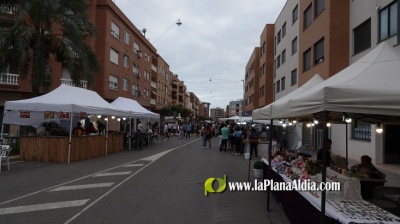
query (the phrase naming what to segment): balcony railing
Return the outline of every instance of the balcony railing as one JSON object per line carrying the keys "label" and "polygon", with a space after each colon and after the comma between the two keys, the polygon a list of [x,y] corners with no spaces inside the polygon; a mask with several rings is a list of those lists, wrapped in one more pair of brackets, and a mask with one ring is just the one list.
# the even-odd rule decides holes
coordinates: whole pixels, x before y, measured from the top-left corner
{"label": "balcony railing", "polygon": [[61,81],[61,83],[67,85],[71,86],[78,87],[82,88],[87,89],[87,81],[85,80],[80,80],[80,84],[77,86],[72,79],[66,79],[62,78]]}
{"label": "balcony railing", "polygon": [[151,99],[150,102],[151,105],[156,105],[156,99]]}
{"label": "balcony railing", "polygon": [[17,74],[4,73],[0,73],[0,84],[11,85],[19,85],[18,81],[19,75]]}
{"label": "balcony railing", "polygon": [[157,84],[156,83],[152,81],[151,83],[151,87],[157,89]]}
{"label": "balcony railing", "polygon": [[157,72],[157,67],[155,65],[151,65],[151,69],[155,72]]}

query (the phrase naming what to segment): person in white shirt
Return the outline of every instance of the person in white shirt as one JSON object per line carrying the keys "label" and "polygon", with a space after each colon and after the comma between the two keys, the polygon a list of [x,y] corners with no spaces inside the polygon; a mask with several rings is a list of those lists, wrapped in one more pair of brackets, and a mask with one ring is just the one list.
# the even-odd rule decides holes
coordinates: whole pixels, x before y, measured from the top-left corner
{"label": "person in white shirt", "polygon": [[137,130],[139,132],[143,132],[143,124],[142,126],[141,121],[138,121]]}
{"label": "person in white shirt", "polygon": [[164,128],[164,141],[168,139],[169,141],[168,129],[168,125],[169,124],[165,123]]}

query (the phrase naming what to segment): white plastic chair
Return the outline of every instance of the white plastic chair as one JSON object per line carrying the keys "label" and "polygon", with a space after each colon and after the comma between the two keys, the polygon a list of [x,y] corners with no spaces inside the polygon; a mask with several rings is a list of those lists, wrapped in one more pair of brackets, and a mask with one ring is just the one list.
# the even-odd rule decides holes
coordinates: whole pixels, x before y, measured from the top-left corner
{"label": "white plastic chair", "polygon": [[8,145],[0,145],[0,173],[1,171],[2,161],[5,161],[7,166],[7,169],[10,170],[9,159],[9,154],[11,150],[10,146]]}

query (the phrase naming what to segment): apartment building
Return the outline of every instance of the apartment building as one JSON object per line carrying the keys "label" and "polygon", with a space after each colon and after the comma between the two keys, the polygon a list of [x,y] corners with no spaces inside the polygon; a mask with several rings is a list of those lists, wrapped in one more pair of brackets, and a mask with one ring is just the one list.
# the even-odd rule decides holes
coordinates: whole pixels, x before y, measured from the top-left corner
{"label": "apartment building", "polygon": [[159,55],[158,58],[158,66],[157,87],[157,100],[156,111],[160,111],[163,108],[172,104],[172,86],[171,84],[172,74],[169,69],[169,66],[165,60]]}
{"label": "apartment building", "polygon": [[199,99],[195,93],[193,92],[189,92],[189,97],[190,105],[192,105],[187,108],[190,109],[193,113],[193,115],[197,117],[197,115],[198,117],[200,113],[199,109],[200,111],[200,105],[201,103]]}
{"label": "apartment building", "polygon": [[235,116],[243,116],[244,106],[244,101],[242,100],[233,100],[235,101],[230,101],[229,106],[228,104],[227,109],[228,117]]}
{"label": "apartment building", "polygon": [[260,69],[259,71],[260,65],[260,47],[255,47],[251,56],[246,66],[246,73],[244,81],[244,110],[251,110],[254,108],[258,108],[259,106],[259,100],[258,102],[259,96],[259,84],[260,73],[259,75]]}
{"label": "apartment building", "polygon": [[299,55],[298,51],[299,45],[299,0],[288,0],[279,15],[275,22],[274,37],[274,84],[274,101],[286,95],[297,88],[299,87],[298,78],[298,73]]}
{"label": "apartment building", "polygon": [[[260,36],[260,41],[259,76],[259,92],[258,107],[262,107],[267,105],[273,102],[273,96],[274,70],[274,66],[273,62],[274,58],[274,34],[275,24],[266,24]],[[251,110],[256,108],[246,108]]]}
{"label": "apartment building", "polygon": [[225,112],[223,108],[215,107],[217,108],[211,108],[210,111],[210,117],[214,120],[216,120],[220,118],[224,118],[225,116]]}
{"label": "apartment building", "polygon": [[89,16],[94,23],[97,29],[98,35],[95,41],[95,52],[101,65],[101,71],[96,75],[94,89],[100,95],[110,102],[120,96],[136,100],[143,106],[149,109],[156,110],[156,98],[157,68],[158,58],[156,49],[154,47],[115,4],[112,0],[97,0],[95,1],[90,1]]}
{"label": "apartment building", "polygon": [[298,48],[299,54],[298,85],[300,86],[304,84],[316,74],[318,74],[325,79],[329,78],[349,65],[349,29],[350,13],[349,0],[343,0],[327,1],[325,0],[304,0],[299,2],[298,8],[299,18],[299,39]]}
{"label": "apartment building", "polygon": [[173,74],[172,79],[172,104],[179,105],[183,107],[186,107],[185,102],[186,95],[185,97],[186,90],[186,87],[183,81],[179,80],[178,76],[177,74]]}
{"label": "apartment building", "polygon": [[[349,1],[350,16],[349,29],[349,63],[352,64],[367,54],[378,45],[385,40],[396,49],[400,51],[398,29],[399,31],[400,19],[398,13],[400,6],[396,0],[367,1],[357,0]],[[400,160],[400,153],[398,149],[399,142],[398,133],[400,133],[400,126],[397,124],[387,124],[383,125],[383,133],[375,133],[376,125],[372,124],[358,124],[354,123],[347,126],[348,157],[357,161],[363,155],[369,155],[372,159],[372,163],[393,163],[398,164]],[[345,142],[346,137],[343,133],[346,128],[342,125],[337,125],[333,124],[331,128],[331,137],[335,145],[335,153],[342,155],[346,154],[345,150],[346,148]]]}

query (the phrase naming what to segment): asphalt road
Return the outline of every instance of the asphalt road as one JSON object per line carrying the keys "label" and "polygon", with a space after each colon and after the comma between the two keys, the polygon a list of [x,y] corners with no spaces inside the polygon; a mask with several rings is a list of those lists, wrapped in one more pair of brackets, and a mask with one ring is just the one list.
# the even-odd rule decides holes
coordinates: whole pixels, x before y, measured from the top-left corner
{"label": "asphalt road", "polygon": [[[222,193],[211,193],[207,196],[204,195],[204,182],[211,177],[222,178],[226,174],[228,181],[247,181],[248,175],[248,161],[239,156],[235,156],[227,152],[219,152],[217,145],[219,138],[213,138],[214,149],[201,149],[201,138],[181,139],[172,136],[169,141],[163,141],[142,149],[127,151],[89,160],[68,164],[61,164],[34,162],[19,162],[11,164],[11,170],[0,172],[0,223],[159,223],[289,223],[279,207],[273,199],[271,203],[272,212],[266,212],[266,192],[242,192],[226,190]],[[254,181],[254,173],[250,172],[250,180]]]}

